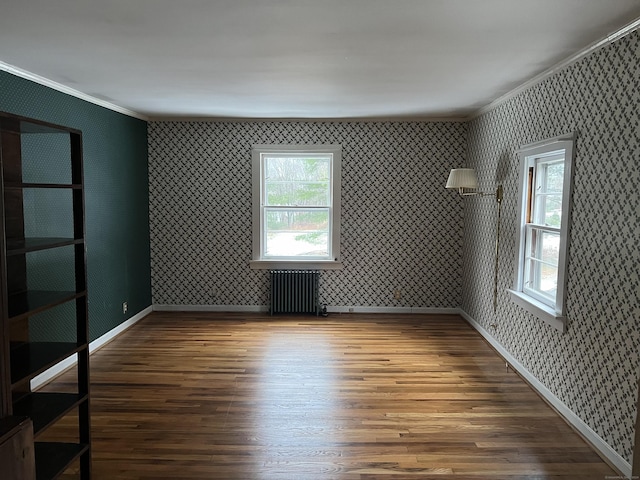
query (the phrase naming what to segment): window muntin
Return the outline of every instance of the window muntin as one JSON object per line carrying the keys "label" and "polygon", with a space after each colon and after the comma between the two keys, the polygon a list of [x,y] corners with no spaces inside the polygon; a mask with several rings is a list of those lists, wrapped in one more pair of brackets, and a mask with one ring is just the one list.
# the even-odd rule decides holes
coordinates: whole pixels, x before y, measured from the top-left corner
{"label": "window muntin", "polygon": [[286,262],[288,266],[305,268],[305,262],[338,262],[339,249],[340,187],[339,181],[341,158],[340,146],[274,146],[255,146],[253,150],[254,164],[254,239],[253,267],[261,268],[256,264],[270,262]]}

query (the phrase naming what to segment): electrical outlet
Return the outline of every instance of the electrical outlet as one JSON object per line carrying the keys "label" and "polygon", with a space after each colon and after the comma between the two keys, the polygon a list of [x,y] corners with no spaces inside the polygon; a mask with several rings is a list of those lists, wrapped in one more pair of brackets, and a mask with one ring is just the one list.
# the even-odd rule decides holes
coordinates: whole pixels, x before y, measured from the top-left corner
{"label": "electrical outlet", "polygon": [[128,304],[127,302],[123,302],[122,307],[123,314],[126,314],[128,310]]}
{"label": "electrical outlet", "polygon": [[402,296],[402,293],[400,289],[397,289],[393,291],[394,300],[400,300]]}

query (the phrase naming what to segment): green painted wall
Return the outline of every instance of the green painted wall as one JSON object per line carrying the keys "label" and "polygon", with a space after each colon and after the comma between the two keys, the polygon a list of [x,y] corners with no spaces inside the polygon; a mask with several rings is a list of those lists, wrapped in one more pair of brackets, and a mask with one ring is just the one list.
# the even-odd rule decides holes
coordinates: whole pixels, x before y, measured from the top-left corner
{"label": "green painted wall", "polygon": [[[79,129],[83,134],[86,234],[90,336],[93,341],[151,304],[150,258],[148,209],[147,122],[106,109],[5,72],[0,72],[0,110]],[[32,336],[63,339],[76,334],[57,321],[58,315],[52,314],[33,323]],[[122,313],[122,304],[125,300],[130,308],[126,315]],[[55,216],[45,216],[39,221],[55,222]]]}

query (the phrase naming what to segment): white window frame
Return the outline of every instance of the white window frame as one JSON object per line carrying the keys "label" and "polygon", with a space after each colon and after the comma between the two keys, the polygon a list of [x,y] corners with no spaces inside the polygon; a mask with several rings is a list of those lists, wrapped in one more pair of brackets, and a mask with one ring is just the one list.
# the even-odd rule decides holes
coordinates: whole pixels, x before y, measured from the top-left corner
{"label": "white window frame", "polygon": [[[521,166],[519,183],[518,212],[515,271],[513,287],[509,292],[512,301],[533,315],[562,332],[564,332],[566,324],[566,293],[571,200],[575,133],[524,146],[517,152]],[[561,210],[561,223],[560,228],[527,224],[527,198],[529,190],[529,169],[533,166],[535,175],[535,168],[556,157],[564,153],[564,165]],[[526,264],[527,229],[544,230],[559,234],[558,280],[555,298],[550,299],[525,286]]]}
{"label": "white window frame", "polygon": [[[253,269],[306,269],[329,270],[342,268],[340,253],[341,183],[341,169],[342,149],[340,145],[253,145],[252,150],[252,258],[249,265]],[[331,173],[330,188],[329,225],[330,251],[326,258],[278,257],[264,257],[264,194],[263,171],[264,163],[263,158],[270,154],[297,154],[302,155],[325,154],[331,154]]]}

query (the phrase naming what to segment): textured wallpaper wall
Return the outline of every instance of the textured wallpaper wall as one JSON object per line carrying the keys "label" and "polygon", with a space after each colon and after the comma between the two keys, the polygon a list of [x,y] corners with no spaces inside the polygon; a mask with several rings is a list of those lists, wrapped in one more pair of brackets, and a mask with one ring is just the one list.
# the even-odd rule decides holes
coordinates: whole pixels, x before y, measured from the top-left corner
{"label": "textured wallpaper wall", "polygon": [[[28,182],[59,183],[72,183],[71,170],[71,152],[69,134],[36,134],[21,135],[22,169],[23,181]],[[71,191],[62,189],[26,189],[23,193],[24,229],[26,237],[73,237],[73,200]],[[67,247],[31,252],[26,255],[27,277],[27,288],[34,290],[75,290],[75,262],[74,247]],[[77,338],[75,302],[68,302],[54,308],[29,317],[29,336],[32,341],[62,341],[75,342]]]}
{"label": "textured wallpaper wall", "polygon": [[[75,128],[83,131],[83,143],[88,290],[90,334],[92,340],[111,330],[151,304],[148,208],[147,139],[146,122],[107,109],[4,72],[0,71],[0,110]],[[61,323],[60,319],[66,316],[65,307],[58,307],[55,311],[32,317],[30,332],[34,339],[64,340],[75,337],[75,327]],[[25,154],[39,158],[37,171],[26,172],[35,181],[47,168],[56,149],[50,145],[43,145],[36,142],[25,144]],[[49,203],[50,210],[36,220],[35,224],[63,227],[52,210],[60,203],[56,200]],[[39,259],[40,255],[30,254],[34,261],[41,264],[51,259]],[[122,301],[128,301],[129,313],[122,314]],[[53,282],[56,278],[38,278],[38,282]]]}
{"label": "textured wallpaper wall", "polygon": [[[524,366],[625,459],[631,462],[637,390],[636,384],[640,371],[640,284],[639,279],[640,199],[640,96],[638,85],[640,74],[640,34],[636,32],[594,53],[475,119],[469,124],[469,165],[478,169],[481,184],[493,188],[497,181],[504,184],[502,253],[500,257],[499,305],[495,316],[492,308],[493,264],[488,259],[494,247],[495,202],[480,199],[466,200],[466,221],[464,249],[463,309],[488,330],[491,322],[499,324],[493,336]],[[573,131],[577,132],[569,253],[567,310],[568,314],[567,333],[561,334],[510,302],[506,289],[511,287],[515,265],[515,239],[517,216],[518,163],[514,152],[519,146]]]}
{"label": "textured wallpaper wall", "polygon": [[[321,299],[331,306],[384,306],[456,308],[461,302],[462,200],[443,188],[451,165],[462,165],[466,156],[466,125],[461,123],[377,122],[150,122],[149,127],[149,179],[153,304],[262,306],[268,303],[268,271],[250,270],[251,246],[251,145],[256,144],[341,144],[343,149],[342,182],[342,247],[343,270],[322,272]],[[393,300],[394,288],[402,289],[402,300]]]}

